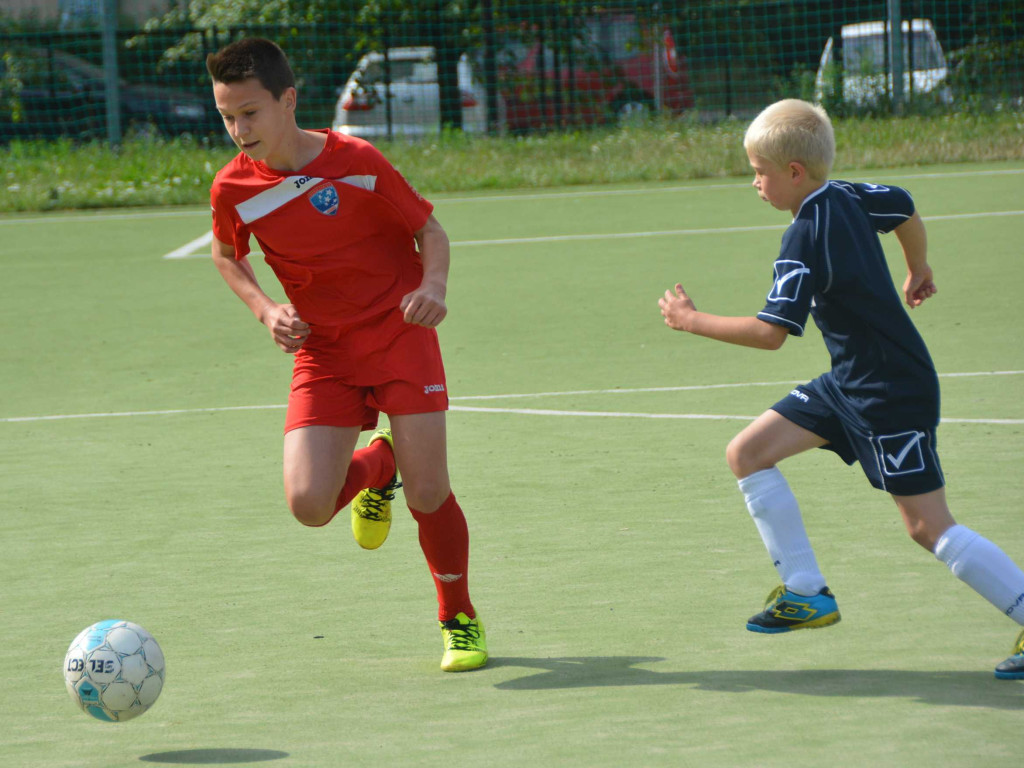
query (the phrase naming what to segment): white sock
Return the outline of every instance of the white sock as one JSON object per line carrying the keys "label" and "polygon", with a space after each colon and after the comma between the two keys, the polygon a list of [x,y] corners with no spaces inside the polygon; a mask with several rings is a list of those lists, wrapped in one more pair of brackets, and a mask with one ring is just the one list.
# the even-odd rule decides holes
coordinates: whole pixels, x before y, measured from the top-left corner
{"label": "white sock", "polygon": [[963,525],[954,525],[939,538],[935,548],[935,556],[947,565],[954,575],[973,589],[997,608],[1019,624],[1024,626],[1024,572],[998,546]]}
{"label": "white sock", "polygon": [[775,467],[752,474],[737,481],[747,506],[775,567],[788,590],[804,596],[816,595],[826,584],[820,571],[803,523],[798,503],[781,472]]}

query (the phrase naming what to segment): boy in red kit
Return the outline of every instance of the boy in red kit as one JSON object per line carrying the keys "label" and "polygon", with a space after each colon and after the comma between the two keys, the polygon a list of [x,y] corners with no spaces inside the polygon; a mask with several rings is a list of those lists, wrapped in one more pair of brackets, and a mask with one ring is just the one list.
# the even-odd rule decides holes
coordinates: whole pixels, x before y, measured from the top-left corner
{"label": "boy in red kit", "polygon": [[[296,356],[284,436],[284,483],[288,506],[297,520],[307,526],[323,526],[351,502],[353,535],[368,550],[381,546],[389,531],[394,490],[404,484],[406,501],[419,527],[419,540],[437,589],[444,653],[441,666],[444,671],[464,671],[483,667],[488,657],[484,632],[468,593],[468,532],[465,518],[450,488],[447,466],[445,420],[448,401],[436,327],[447,314],[445,300],[450,244],[430,205],[369,143],[326,130],[301,130],[295,121],[296,92],[293,73],[284,53],[272,41],[245,38],[206,58],[216,103],[228,132],[241,152],[216,175],[212,188],[214,263],[229,286],[269,330],[279,349]],[[250,234],[256,238],[291,303],[278,304],[263,292],[247,259]],[[366,448],[355,450],[360,431],[375,429],[380,411],[389,415],[391,428],[374,431]]]}

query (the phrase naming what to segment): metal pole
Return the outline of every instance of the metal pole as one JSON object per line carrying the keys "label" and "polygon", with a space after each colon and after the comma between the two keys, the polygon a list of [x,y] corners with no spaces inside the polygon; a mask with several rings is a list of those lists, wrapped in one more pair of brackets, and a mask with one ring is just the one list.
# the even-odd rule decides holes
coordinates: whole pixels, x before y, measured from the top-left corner
{"label": "metal pole", "polygon": [[392,91],[391,92],[392,74],[390,60],[390,45],[389,24],[385,18],[383,30],[383,61],[385,93],[385,108],[386,124],[387,130],[386,135],[389,142],[393,141]]}
{"label": "metal pole", "polygon": [[103,0],[101,23],[106,114],[107,138],[110,145],[115,146],[120,144],[122,137],[119,82],[116,45],[117,13],[117,0]]}
{"label": "metal pole", "polygon": [[496,63],[496,55],[497,39],[495,27],[493,0],[482,0],[481,8],[484,39],[483,68],[483,76],[486,92],[486,118],[488,134],[496,136],[499,132],[497,68]]}
{"label": "metal pole", "polygon": [[652,17],[650,26],[653,37],[652,55],[653,59],[654,93],[655,111],[660,114],[663,107],[663,76],[662,65],[665,55],[665,49],[663,45],[665,26],[660,4],[655,2],[652,9]]}
{"label": "metal pole", "polygon": [[889,31],[888,41],[889,49],[889,55],[892,83],[891,91],[894,111],[898,113],[902,111],[904,100],[904,87],[903,78],[905,69],[904,62],[901,3],[900,0],[887,0],[887,4]]}

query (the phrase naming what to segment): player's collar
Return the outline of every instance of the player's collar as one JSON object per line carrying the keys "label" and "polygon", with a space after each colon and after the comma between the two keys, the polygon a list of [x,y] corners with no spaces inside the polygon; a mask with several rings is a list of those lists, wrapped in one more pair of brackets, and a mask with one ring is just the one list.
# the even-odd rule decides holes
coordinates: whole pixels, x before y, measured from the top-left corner
{"label": "player's collar", "polygon": [[794,216],[794,221],[798,218],[804,207],[808,201],[822,193],[828,188],[830,181],[825,181],[822,186],[808,194],[801,203],[800,207],[798,209],[796,216]]}

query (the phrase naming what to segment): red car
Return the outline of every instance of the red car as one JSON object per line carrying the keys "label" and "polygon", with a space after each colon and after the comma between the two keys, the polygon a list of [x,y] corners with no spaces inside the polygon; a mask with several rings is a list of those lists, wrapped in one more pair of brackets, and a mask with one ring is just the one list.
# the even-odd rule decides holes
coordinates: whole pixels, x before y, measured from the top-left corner
{"label": "red car", "polygon": [[539,39],[535,29],[523,34],[527,42],[507,44],[499,58],[499,84],[505,110],[506,126],[510,132],[524,132],[541,127],[601,123],[660,112],[677,114],[694,106],[694,95],[684,57],[677,53],[671,31],[666,27],[658,30],[643,23],[630,14],[605,14],[585,19],[571,46],[563,46],[558,55],[548,41]]}

